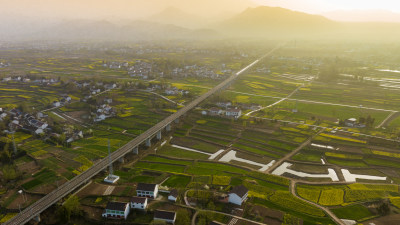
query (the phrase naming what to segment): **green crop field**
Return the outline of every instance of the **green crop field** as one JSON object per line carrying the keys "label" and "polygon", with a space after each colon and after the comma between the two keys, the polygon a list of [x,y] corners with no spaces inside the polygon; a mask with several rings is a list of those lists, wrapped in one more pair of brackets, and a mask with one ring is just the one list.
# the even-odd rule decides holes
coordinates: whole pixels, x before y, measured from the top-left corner
{"label": "green crop field", "polygon": [[195,152],[184,150],[167,145],[166,145],[161,148],[161,149],[157,151],[157,154],[161,154],[160,155],[173,157],[187,159],[201,159],[205,160],[209,158],[209,156],[205,154]]}
{"label": "green crop field", "polygon": [[162,184],[162,186],[166,186],[170,188],[185,188],[191,180],[191,177],[187,176],[178,175],[174,175],[170,177]]}
{"label": "green crop field", "polygon": [[334,189],[330,190],[322,190],[319,200],[319,204],[328,206],[337,205],[341,205],[343,202],[343,198],[344,194],[343,190],[337,189]]}
{"label": "green crop field", "polygon": [[320,197],[321,191],[316,189],[303,188],[299,187],[298,186],[297,191],[298,195],[307,200],[309,200],[313,202],[318,203],[318,201]]}
{"label": "green crop field", "polygon": [[372,216],[373,215],[365,206],[358,204],[354,205],[352,205],[339,208],[336,208],[332,209],[332,212],[337,216],[340,218],[351,220],[361,220],[364,218],[368,218]]}

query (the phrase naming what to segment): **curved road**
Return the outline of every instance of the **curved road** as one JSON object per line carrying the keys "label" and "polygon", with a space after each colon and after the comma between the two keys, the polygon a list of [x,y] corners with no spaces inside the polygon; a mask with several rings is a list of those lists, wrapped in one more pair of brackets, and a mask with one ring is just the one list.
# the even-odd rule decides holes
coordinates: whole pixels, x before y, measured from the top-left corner
{"label": "curved road", "polygon": [[333,213],[327,208],[324,207],[320,205],[305,199],[304,199],[297,195],[296,188],[296,181],[292,180],[290,186],[290,191],[292,194],[294,196],[299,199],[308,203],[319,208],[324,211],[327,215],[329,215],[333,221],[337,224],[341,225],[345,225],[346,224]]}
{"label": "curved road", "polygon": [[[55,203],[70,193],[83,184],[89,181],[94,175],[107,168],[109,160],[107,156],[95,164],[90,168],[72,179],[44,197],[37,201],[7,222],[4,224],[17,225],[26,223]],[[241,74],[249,69],[266,57],[272,54],[276,50],[282,46],[279,45],[260,58],[256,60],[235,74],[234,74],[207,92],[176,112],[149,129],[111,154],[112,163],[114,162],[133,150],[132,149],[149,139],[168,125],[185,114],[207,98],[219,91],[229,87],[234,80]]]}

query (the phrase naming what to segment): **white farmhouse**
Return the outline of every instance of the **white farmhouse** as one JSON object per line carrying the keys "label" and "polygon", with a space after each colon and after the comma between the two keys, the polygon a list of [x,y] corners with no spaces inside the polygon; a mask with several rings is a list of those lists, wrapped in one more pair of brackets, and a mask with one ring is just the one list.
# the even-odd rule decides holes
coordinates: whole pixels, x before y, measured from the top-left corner
{"label": "white farmhouse", "polygon": [[178,191],[176,189],[172,189],[174,190],[171,190],[168,196],[168,200],[171,201],[176,202],[178,197]]}
{"label": "white farmhouse", "polygon": [[130,210],[129,203],[117,202],[108,202],[108,203],[105,210],[102,214],[102,217],[114,219],[124,219],[126,220],[130,212]]}
{"label": "white farmhouse", "polygon": [[157,221],[165,221],[165,222],[174,224],[176,219],[176,213],[171,211],[157,210],[155,210],[154,215],[154,220]]}
{"label": "white farmhouse", "polygon": [[245,186],[241,185],[233,188],[229,194],[229,202],[240,206],[247,199],[248,195],[248,190]]}
{"label": "white farmhouse", "polygon": [[101,115],[97,115],[97,117],[93,120],[96,122],[102,121],[106,119],[106,116],[103,114],[99,114]]}
{"label": "white farmhouse", "polygon": [[147,198],[143,197],[132,197],[131,200],[131,209],[138,209],[142,210],[146,209],[148,203]]}
{"label": "white farmhouse", "polygon": [[176,95],[176,90],[172,89],[166,89],[165,92],[166,95]]}
{"label": "white farmhouse", "polygon": [[53,104],[54,107],[60,107],[61,103],[57,101],[54,101]]}
{"label": "white farmhouse", "polygon": [[241,109],[236,108],[234,109],[230,109],[226,110],[226,116],[228,117],[232,117],[236,119],[240,117],[242,112]]}
{"label": "white farmhouse", "polygon": [[137,194],[138,197],[142,197],[155,198],[158,196],[158,185],[156,184],[138,183],[136,190]]}

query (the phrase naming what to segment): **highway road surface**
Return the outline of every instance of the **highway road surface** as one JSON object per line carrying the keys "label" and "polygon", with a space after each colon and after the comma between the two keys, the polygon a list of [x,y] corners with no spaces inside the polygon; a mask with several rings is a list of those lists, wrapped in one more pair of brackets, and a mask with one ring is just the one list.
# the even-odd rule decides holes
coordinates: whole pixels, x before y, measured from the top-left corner
{"label": "highway road surface", "polygon": [[[107,168],[109,161],[108,156],[95,164],[90,168],[61,186],[57,189],[37,201],[7,222],[4,224],[13,225],[25,224],[55,203],[76,189],[90,180],[93,176]],[[124,156],[149,138],[153,137],[156,133],[160,131],[168,125],[176,120],[198,105],[200,103],[217,92],[226,88],[241,74],[246,71],[281,47],[281,45],[279,45],[260,58],[256,60],[238,72],[234,74],[216,86],[187,105],[149,129],[123,146],[111,154],[112,163]]]}

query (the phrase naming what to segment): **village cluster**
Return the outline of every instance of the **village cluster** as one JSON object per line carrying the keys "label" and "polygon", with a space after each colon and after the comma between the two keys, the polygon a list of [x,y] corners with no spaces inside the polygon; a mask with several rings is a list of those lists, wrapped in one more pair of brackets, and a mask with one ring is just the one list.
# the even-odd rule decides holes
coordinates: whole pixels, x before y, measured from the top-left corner
{"label": "village cluster", "polygon": [[0,62],[0,68],[3,68],[8,67],[12,64],[5,62]]}
{"label": "village cluster", "polygon": [[[160,69],[160,66],[157,66],[157,62],[148,62],[141,60],[137,60],[132,66],[127,62],[104,62],[103,67],[111,69],[120,69],[127,70],[130,77],[137,78],[144,80],[154,79],[154,77],[162,77],[166,76],[165,70]],[[220,72],[216,72],[217,68],[211,68],[207,66],[192,64],[194,65],[189,65],[177,66],[173,67],[169,74],[172,77],[192,77],[214,79],[222,79],[225,75],[229,75],[233,72],[231,69],[227,68],[225,64],[222,64],[218,70]]]}
{"label": "village cluster", "polygon": [[[150,201],[155,201],[159,199],[159,193],[164,192],[168,194],[167,199],[171,202],[177,202],[179,195],[178,189],[166,190],[160,190],[158,184],[138,183],[136,189],[137,196],[131,198],[130,202],[124,202],[112,201],[108,202],[106,207],[102,214],[102,218],[113,219],[127,219],[129,214],[131,210],[136,210],[145,211]],[[239,186],[235,186],[222,201],[233,204],[237,206],[241,206],[248,198],[248,190],[245,186],[241,185]],[[154,220],[163,221],[170,224],[174,224],[176,219],[176,212],[172,211],[158,210],[154,210]],[[222,224],[215,221],[210,224]]]}
{"label": "village cluster", "polygon": [[214,116],[218,116],[237,119],[241,117],[242,115],[242,109],[245,110],[257,110],[261,108],[261,106],[253,103],[251,104],[240,103],[233,105],[231,101],[218,101],[220,102],[216,102],[214,107],[209,108],[208,110],[204,110],[202,111],[202,115],[207,116],[205,115]]}

